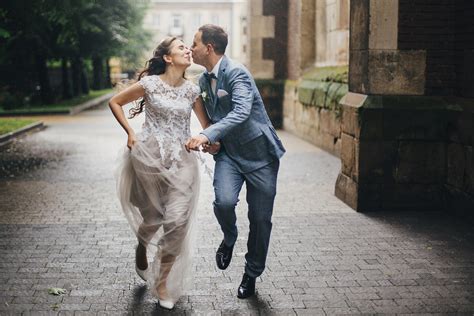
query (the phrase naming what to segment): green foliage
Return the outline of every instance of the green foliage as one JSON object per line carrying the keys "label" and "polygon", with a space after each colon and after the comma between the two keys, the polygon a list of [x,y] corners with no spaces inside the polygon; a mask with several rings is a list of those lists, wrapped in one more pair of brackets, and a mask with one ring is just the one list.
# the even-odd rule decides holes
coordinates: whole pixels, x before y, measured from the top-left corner
{"label": "green foliage", "polygon": [[324,108],[333,109],[337,109],[339,106],[339,102],[342,97],[348,92],[348,84],[343,84],[331,82],[321,82],[315,81],[303,80],[298,88],[298,99],[303,105],[320,107]]}
{"label": "green foliage", "polygon": [[62,288],[49,288],[48,291],[49,294],[56,295],[61,295],[66,293],[66,290]]}
{"label": "green foliage", "polygon": [[[99,65],[105,65],[105,61],[113,57],[121,57],[129,64],[136,65],[141,53],[146,50],[150,35],[142,27],[144,8],[140,2],[128,0],[14,0],[16,1],[0,1],[0,91],[6,92],[20,100],[30,100],[34,103],[47,103],[61,98],[61,89],[50,85],[47,68],[57,68],[57,76],[61,74],[61,61],[65,61],[73,67],[67,69],[74,74],[71,78],[81,78],[78,74],[84,71],[87,79],[92,76],[92,59],[100,60]],[[64,83],[63,92],[70,83],[74,85],[76,94],[87,92],[88,81],[83,82],[80,91],[76,82]],[[103,74],[103,69],[94,72],[94,77]],[[103,82],[103,77],[95,82]],[[104,87],[101,83],[97,88]],[[69,97],[64,92],[63,97]]]}
{"label": "green foliage", "polygon": [[334,66],[330,67],[316,67],[309,70],[303,75],[303,79],[312,81],[333,82],[347,84],[348,82],[348,66]]}
{"label": "green foliage", "polygon": [[298,99],[303,105],[329,109],[336,112],[336,116],[340,117],[342,112],[341,106],[339,104],[340,99],[348,92],[348,66],[336,66],[332,67],[316,67],[306,72],[303,76],[303,80],[298,87]]}
{"label": "green foliage", "polygon": [[26,119],[6,118],[0,118],[0,135],[6,134],[31,124],[35,122],[34,120]]}
{"label": "green foliage", "polygon": [[49,19],[51,23],[57,24],[60,30],[57,42],[64,47],[84,57],[102,56],[103,57],[119,56],[123,54],[123,50],[130,50],[129,45],[142,47],[148,40],[147,33],[142,29],[143,12],[143,8],[137,6],[135,1],[123,0],[103,0],[99,1],[79,0],[60,1],[53,11],[48,13]]}

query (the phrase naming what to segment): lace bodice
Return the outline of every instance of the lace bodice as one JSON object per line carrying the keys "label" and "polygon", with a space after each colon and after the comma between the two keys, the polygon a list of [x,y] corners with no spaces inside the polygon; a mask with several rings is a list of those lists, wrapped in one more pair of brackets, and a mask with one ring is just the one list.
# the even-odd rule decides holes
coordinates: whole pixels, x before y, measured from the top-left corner
{"label": "lace bodice", "polygon": [[160,152],[160,156],[165,162],[169,162],[172,169],[176,168],[176,162],[180,160],[180,155],[185,143],[190,138],[190,117],[193,104],[200,92],[200,88],[196,85],[187,80],[180,86],[176,87],[170,86],[157,75],[152,75],[143,77],[139,82],[145,90],[145,121],[142,127],[142,131],[137,135],[138,141],[145,141],[150,137],[154,137],[159,144]]}

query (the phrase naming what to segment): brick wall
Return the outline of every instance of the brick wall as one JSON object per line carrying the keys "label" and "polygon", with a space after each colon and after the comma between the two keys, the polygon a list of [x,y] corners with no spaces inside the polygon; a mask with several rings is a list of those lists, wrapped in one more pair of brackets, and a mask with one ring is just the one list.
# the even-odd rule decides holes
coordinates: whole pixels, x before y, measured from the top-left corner
{"label": "brick wall", "polygon": [[427,51],[426,69],[426,76],[425,95],[453,95],[455,90],[456,82],[456,69],[454,60],[455,28],[455,0],[439,0],[435,1],[429,0],[399,0],[399,21],[398,48],[402,50],[410,50],[414,49]]}
{"label": "brick wall", "polygon": [[399,23],[398,46],[401,50],[427,50],[425,95],[454,95],[468,97],[474,97],[474,85],[471,74],[474,70],[474,0],[439,0],[435,1],[427,0],[399,0]]}
{"label": "brick wall", "polygon": [[456,23],[455,28],[456,32],[455,37],[455,55],[457,79],[457,85],[456,94],[460,96],[474,98],[474,82],[473,78],[474,66],[474,1],[470,0],[458,0],[456,7]]}
{"label": "brick wall", "polygon": [[[443,181],[445,190],[445,209],[452,211],[458,211],[474,218],[472,210],[474,203],[474,156],[473,152],[474,138],[474,104],[472,100],[474,96],[474,82],[473,78],[474,66],[474,1],[470,0],[399,0],[399,20],[398,49],[403,50],[425,50],[427,58],[426,63],[426,72],[425,95],[436,96],[452,96],[464,98],[454,102],[453,106],[459,109],[455,111],[446,110],[442,111],[438,121],[428,121],[424,128],[428,130],[430,126],[436,126],[440,131],[438,141],[443,144],[444,152],[436,157],[436,162],[443,162],[439,169],[444,169],[444,177]],[[433,110],[422,115],[426,116],[436,112]],[[426,166],[435,163],[424,160]]]}

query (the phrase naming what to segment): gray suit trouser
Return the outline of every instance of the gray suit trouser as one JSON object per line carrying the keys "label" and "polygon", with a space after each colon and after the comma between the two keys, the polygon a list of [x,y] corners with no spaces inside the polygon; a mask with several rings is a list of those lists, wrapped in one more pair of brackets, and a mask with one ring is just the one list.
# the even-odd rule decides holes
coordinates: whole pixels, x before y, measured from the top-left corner
{"label": "gray suit trouser", "polygon": [[268,250],[272,225],[271,219],[276,191],[277,176],[279,168],[279,161],[278,159],[263,167],[251,172],[246,173],[242,173],[239,169],[236,162],[224,152],[216,156],[216,161],[214,177],[214,189],[215,193],[214,212],[224,234],[224,241],[226,245],[231,246],[236,242],[238,233],[236,223],[236,217],[235,208],[238,201],[238,196],[244,182],[246,183],[248,210],[248,217],[250,224],[250,229],[247,244],[247,248],[245,273],[252,277],[257,277],[261,275],[264,269]]}

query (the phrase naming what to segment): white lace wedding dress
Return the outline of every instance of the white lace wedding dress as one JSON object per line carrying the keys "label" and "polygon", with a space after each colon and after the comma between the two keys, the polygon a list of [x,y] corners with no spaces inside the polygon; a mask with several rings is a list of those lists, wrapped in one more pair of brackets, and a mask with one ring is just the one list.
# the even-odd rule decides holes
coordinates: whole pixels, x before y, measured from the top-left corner
{"label": "white lace wedding dress", "polygon": [[117,189],[122,208],[136,236],[148,248],[148,254],[154,254],[154,259],[147,272],[147,279],[154,295],[158,296],[156,291],[160,274],[160,263],[162,258],[175,258],[166,283],[169,296],[175,302],[190,285],[192,264],[191,257],[193,228],[200,181],[197,153],[188,153],[183,146],[190,135],[190,117],[193,103],[199,95],[199,87],[188,81],[178,87],[169,86],[156,75],[143,77],[139,82],[145,90],[145,120],[141,132],[137,134],[137,141],[131,150],[124,149],[117,172]]}

